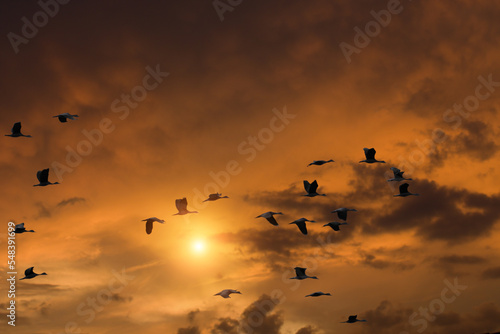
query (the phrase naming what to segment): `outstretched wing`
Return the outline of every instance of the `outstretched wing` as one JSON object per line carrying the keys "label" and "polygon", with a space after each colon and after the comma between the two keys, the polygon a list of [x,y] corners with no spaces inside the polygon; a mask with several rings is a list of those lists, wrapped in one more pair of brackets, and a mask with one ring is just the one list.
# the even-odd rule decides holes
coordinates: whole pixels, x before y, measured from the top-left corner
{"label": "outstretched wing", "polygon": [[300,231],[305,235],[307,235],[307,231],[306,224],[305,222],[298,222],[296,223]]}
{"label": "outstretched wing", "polygon": [[342,220],[346,221],[347,217],[347,211],[341,210],[343,211],[337,211],[338,218]]}
{"label": "outstretched wing", "polygon": [[408,193],[408,189],[409,185],[408,183],[403,183],[405,184],[401,184],[399,187],[400,194],[404,193]]}
{"label": "outstretched wing", "polygon": [[181,198],[183,199],[176,199],[175,203],[176,205],[177,210],[180,212],[185,211],[187,207],[187,199],[185,198]]}
{"label": "outstretched wing", "polygon": [[67,122],[67,117],[64,115],[62,114],[57,116],[59,121],[63,123],[66,122]]}
{"label": "outstretched wing", "polygon": [[351,322],[355,322],[357,319],[357,315],[351,315],[350,317],[349,315],[348,321]]}
{"label": "outstretched wing", "polygon": [[44,183],[48,182],[48,179],[49,169],[44,169],[42,170],[37,172],[37,179],[38,179],[40,183]]}
{"label": "outstretched wing", "polygon": [[146,222],[146,232],[147,234],[151,234],[153,227],[153,221],[150,219],[149,218]]}
{"label": "outstretched wing", "polygon": [[314,180],[310,185],[309,189],[309,193],[316,193],[318,186],[318,184],[316,180]]}
{"label": "outstretched wing", "polygon": [[276,220],[273,216],[269,216],[271,217],[266,218],[269,222],[270,223],[273,225],[278,226],[278,224]]}
{"label": "outstretched wing", "polygon": [[306,268],[296,267],[294,269],[297,277],[305,276],[305,274]]}
{"label": "outstretched wing", "polygon": [[341,230],[339,228],[339,225],[335,224],[331,224],[333,225],[329,225],[331,226],[333,230],[337,231]]}
{"label": "outstretched wing", "polygon": [[33,274],[34,273],[33,271],[34,267],[31,267],[25,270],[25,276],[29,276]]}
{"label": "outstretched wing", "polygon": [[303,183],[304,187],[307,193],[308,192],[309,194],[310,190],[309,192],[310,187],[310,183],[308,181],[304,180]]}
{"label": "outstretched wing", "polygon": [[12,134],[20,134],[21,132],[21,122],[17,122],[15,123],[14,123],[13,127],[11,131],[12,131]]}
{"label": "outstretched wing", "polygon": [[362,149],[364,150],[365,156],[367,160],[371,160],[376,158],[375,157],[376,152],[374,148],[369,148],[371,149],[366,148]]}

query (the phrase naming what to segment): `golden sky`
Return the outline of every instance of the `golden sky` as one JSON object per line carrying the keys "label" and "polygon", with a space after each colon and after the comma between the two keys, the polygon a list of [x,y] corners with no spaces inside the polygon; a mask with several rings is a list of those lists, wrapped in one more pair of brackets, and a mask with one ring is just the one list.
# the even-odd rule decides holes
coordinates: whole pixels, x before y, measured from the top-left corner
{"label": "golden sky", "polygon": [[[6,1],[0,4],[0,28],[4,37],[0,57],[1,78],[0,123],[6,135],[15,122],[22,122],[22,132],[33,138],[1,138],[0,171],[3,175],[1,211],[2,275],[0,310],[2,333],[33,333],[314,334],[430,334],[483,333],[500,331],[500,181],[499,161],[500,55],[500,5],[489,1],[390,0],[386,1],[254,1],[244,0],[188,1]],[[8,325],[7,222],[23,223],[36,233],[16,234],[16,327]],[[399,199],[397,185],[386,181],[391,175],[390,166],[404,170],[414,196]],[[322,225],[339,219],[330,211],[340,207],[356,208],[337,232]],[[361,164],[364,147],[374,147],[384,164]],[[302,180],[317,180],[322,197],[306,198]],[[61,184],[35,188],[37,171],[50,167],[49,181]],[[176,217],[175,199],[188,199],[188,208],[199,213]],[[294,267],[304,267],[319,280],[292,280]],[[275,227],[257,216],[266,211],[283,211]],[[291,222],[303,216],[313,221],[304,236]],[[147,235],[143,220],[151,216],[166,220]],[[21,281],[25,269],[31,267],[48,275]],[[67,112],[80,116],[63,124],[52,116]],[[242,291],[226,299],[213,295],[225,288]],[[230,198],[217,201],[201,202],[216,191]],[[307,167],[311,161],[334,159],[334,163]],[[343,324],[351,314],[367,322]],[[316,291],[329,292],[332,296],[304,297]]]}

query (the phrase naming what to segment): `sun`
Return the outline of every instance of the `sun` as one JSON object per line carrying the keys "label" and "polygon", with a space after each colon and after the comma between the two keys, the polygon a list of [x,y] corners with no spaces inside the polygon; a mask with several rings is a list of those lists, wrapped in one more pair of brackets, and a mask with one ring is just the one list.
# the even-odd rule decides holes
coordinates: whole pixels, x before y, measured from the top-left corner
{"label": "sun", "polygon": [[192,248],[195,253],[199,253],[200,254],[204,252],[206,247],[204,241],[200,240],[195,240],[192,244]]}

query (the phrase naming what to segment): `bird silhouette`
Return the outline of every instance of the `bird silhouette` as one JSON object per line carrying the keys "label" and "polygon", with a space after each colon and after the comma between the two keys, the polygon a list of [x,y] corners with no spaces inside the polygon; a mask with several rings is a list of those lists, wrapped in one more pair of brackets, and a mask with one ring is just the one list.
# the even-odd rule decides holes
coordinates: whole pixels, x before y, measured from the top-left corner
{"label": "bird silhouette", "polygon": [[334,210],[330,213],[337,213],[338,218],[342,220],[346,221],[347,217],[347,213],[348,211],[352,211],[357,212],[357,210],[356,209],[344,208],[339,208]]}
{"label": "bird silhouette", "polygon": [[304,180],[303,183],[305,189],[307,193],[308,194],[302,196],[306,196],[309,197],[322,196],[326,196],[325,194],[321,194],[317,193],[318,184],[316,180],[315,180],[311,183],[307,182],[309,181]]}
{"label": "bird silhouette", "polygon": [[329,293],[324,293],[320,291],[321,292],[315,292],[305,296],[306,297],[312,297],[327,296],[331,296],[331,294]]}
{"label": "bird silhouette", "polygon": [[58,120],[62,123],[68,122],[67,121],[68,119],[75,120],[77,119],[74,117],[79,117],[77,114],[73,115],[69,113],[63,113],[55,116],[52,116],[58,118]]}
{"label": "bird silhouette", "polygon": [[301,234],[307,235],[306,221],[307,222],[316,222],[313,220],[309,220],[305,218],[301,218],[289,223],[292,224],[296,224],[301,232],[303,233]]}
{"label": "bird silhouette", "polygon": [[339,226],[342,225],[346,225],[349,223],[343,222],[330,222],[328,223],[322,226],[325,226],[323,227],[327,226],[331,227],[334,231],[338,231],[340,230]]}
{"label": "bird silhouette", "polygon": [[35,273],[33,270],[34,267],[31,267],[25,270],[25,277],[21,278],[20,279],[20,280],[27,279],[31,279],[37,276],[42,275],[48,275],[44,272],[40,274]]}
{"label": "bird silhouette", "polygon": [[320,166],[330,162],[334,162],[335,161],[331,159],[329,160],[314,160],[313,162],[308,164],[307,167],[312,166],[310,165],[315,165]]}
{"label": "bird silhouette", "polygon": [[357,315],[351,315],[349,316],[347,321],[341,323],[349,323],[362,322],[366,322],[366,320],[361,320],[357,319]]}
{"label": "bird silhouette", "polygon": [[218,200],[224,198],[230,198],[227,196],[220,196],[223,194],[219,193],[213,193],[215,194],[210,194],[208,199],[204,200],[203,202],[209,201],[213,201]]}
{"label": "bird silhouette", "polygon": [[178,211],[179,212],[173,215],[183,215],[191,213],[199,213],[196,211],[191,211],[187,210],[187,199],[185,198],[181,198],[183,199],[176,199],[175,204]]}
{"label": "bird silhouette", "polygon": [[227,289],[223,290],[218,293],[214,294],[214,296],[220,295],[221,297],[226,298],[230,298],[230,294],[241,294],[241,292],[236,290],[230,289]]}
{"label": "bird silhouette", "polygon": [[296,275],[296,276],[289,279],[294,279],[301,280],[309,278],[314,279],[319,279],[315,276],[309,276],[305,273],[307,269],[308,268],[296,267],[294,268]]}
{"label": "bird silhouette", "polygon": [[393,167],[389,168],[393,171],[394,177],[387,180],[389,182],[394,181],[399,182],[405,180],[413,180],[410,178],[406,178],[403,176],[404,172],[395,167]]}
{"label": "bird silhouette", "polygon": [[17,137],[33,137],[30,135],[25,135],[21,133],[21,122],[15,122],[11,130],[11,134],[8,134],[4,136]]}
{"label": "bird silhouette", "polygon": [[419,194],[415,193],[410,193],[408,190],[409,185],[408,183],[404,183],[399,186],[399,194],[393,195],[395,197],[405,197],[413,195],[414,196],[419,196]]}
{"label": "bird silhouette", "polygon": [[141,220],[146,222],[146,232],[147,234],[151,234],[153,227],[153,222],[156,222],[164,224],[165,221],[160,219],[156,217],[153,217]]}
{"label": "bird silhouette", "polygon": [[59,184],[59,182],[55,182],[53,183],[48,181],[49,171],[49,169],[48,168],[37,172],[37,178],[39,182],[40,183],[32,186],[43,186]]}
{"label": "bird silhouette", "polygon": [[275,215],[280,214],[280,215],[284,214],[280,212],[276,212],[268,211],[256,217],[257,218],[262,217],[267,219],[269,223],[270,223],[275,226],[278,226],[278,224],[274,216]]}
{"label": "bird silhouette", "polygon": [[385,163],[385,161],[380,161],[375,159],[375,156],[376,152],[374,148],[369,148],[371,149],[365,148],[363,148],[365,156],[366,159],[364,160],[359,161],[361,164],[361,162],[370,163]]}
{"label": "bird silhouette", "polygon": [[19,233],[32,232],[36,232],[33,230],[26,230],[25,226],[24,228],[24,223],[19,224],[15,225],[15,228],[14,233]]}

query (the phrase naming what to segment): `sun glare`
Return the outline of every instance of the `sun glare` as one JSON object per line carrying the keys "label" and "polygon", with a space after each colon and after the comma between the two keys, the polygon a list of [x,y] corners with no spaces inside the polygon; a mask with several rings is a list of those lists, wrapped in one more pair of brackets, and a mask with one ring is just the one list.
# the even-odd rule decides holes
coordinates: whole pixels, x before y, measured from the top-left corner
{"label": "sun glare", "polygon": [[204,242],[200,240],[197,240],[193,242],[192,247],[194,252],[199,253],[203,253],[205,250],[205,244]]}

